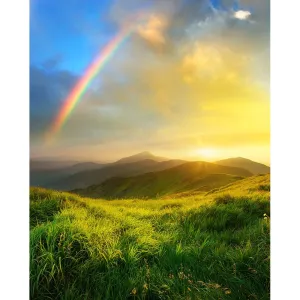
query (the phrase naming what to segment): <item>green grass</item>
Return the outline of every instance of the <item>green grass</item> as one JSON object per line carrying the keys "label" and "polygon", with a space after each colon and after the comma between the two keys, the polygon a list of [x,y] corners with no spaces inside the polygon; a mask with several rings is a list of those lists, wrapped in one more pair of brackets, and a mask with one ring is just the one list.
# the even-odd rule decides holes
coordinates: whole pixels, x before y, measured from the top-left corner
{"label": "green grass", "polygon": [[74,190],[73,192],[79,195],[87,197],[111,199],[115,199],[119,198],[123,199],[127,198],[152,199],[170,196],[170,194],[173,198],[175,193],[178,197],[184,195],[198,194],[202,192],[208,191],[213,188],[223,186],[244,178],[242,177],[225,174],[210,174],[197,179],[193,181],[189,179],[176,178],[172,178],[172,176],[160,177],[153,173],[148,174],[135,177],[123,178],[112,178],[99,185],[93,185],[85,189]]}
{"label": "green grass", "polygon": [[150,200],[133,199],[119,200],[93,200],[66,193],[61,193],[31,187],[30,198],[31,227],[30,236],[30,285],[31,299],[163,299],[270,299],[270,205],[268,189],[260,187],[269,184],[269,174],[240,180],[226,187],[214,190],[204,195],[195,195],[187,197]]}

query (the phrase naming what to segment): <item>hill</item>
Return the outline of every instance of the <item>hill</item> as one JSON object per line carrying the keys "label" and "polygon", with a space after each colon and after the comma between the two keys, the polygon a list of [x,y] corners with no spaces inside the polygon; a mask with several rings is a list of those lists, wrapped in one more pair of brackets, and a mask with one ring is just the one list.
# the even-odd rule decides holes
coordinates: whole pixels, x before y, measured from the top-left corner
{"label": "hill", "polygon": [[259,174],[266,174],[270,173],[270,167],[265,165],[245,158],[239,157],[235,158],[231,158],[218,161],[216,163],[220,165],[235,167],[242,168],[248,170],[252,173],[256,175]]}
{"label": "hill", "polygon": [[69,167],[73,165],[79,163],[76,161],[68,161],[50,160],[39,160],[31,159],[30,162],[30,170],[33,171],[37,171],[54,170]]}
{"label": "hill", "polygon": [[172,168],[161,171],[148,173],[142,175],[126,178],[111,178],[99,184],[90,186],[85,189],[79,189],[71,191],[80,195],[97,198],[130,198],[134,197],[141,198],[153,198],[159,196],[168,195],[176,193],[190,193],[208,191],[214,188],[222,186],[252,175],[249,171],[240,168],[221,166],[216,164],[204,162],[188,162]]}
{"label": "hill", "polygon": [[167,169],[172,167],[177,166],[185,162],[181,160],[171,160],[159,162],[149,159],[139,161],[130,163],[115,163],[107,165],[99,169],[80,172],[51,184],[53,188],[65,190],[69,190],[81,188],[85,188],[91,185],[95,184],[99,184],[104,181],[112,177],[120,176],[125,177],[137,175],[149,172],[157,171]]}
{"label": "hill", "polygon": [[81,162],[83,163],[78,163],[73,165],[68,168],[68,170],[74,174],[75,173],[83,171],[88,170],[100,169],[106,166],[108,164],[101,164],[93,162]]}
{"label": "hill", "polygon": [[72,194],[36,188],[30,189],[30,299],[105,299],[109,300],[142,299],[270,299],[270,194],[269,175],[249,177],[208,193],[179,198],[147,200],[134,199],[109,201],[84,198]]}
{"label": "hill", "polygon": [[55,182],[59,182],[64,180],[73,174],[87,170],[99,169],[106,165],[97,163],[89,162],[80,163],[68,162],[59,162],[45,161],[41,162],[37,161],[36,163],[35,161],[30,163],[30,186],[41,186],[49,188],[55,188]]}
{"label": "hill", "polygon": [[114,164],[120,164],[136,162],[144,160],[151,160],[159,162],[170,160],[167,158],[156,156],[151,153],[147,151],[145,151],[128,157],[126,157],[116,161]]}

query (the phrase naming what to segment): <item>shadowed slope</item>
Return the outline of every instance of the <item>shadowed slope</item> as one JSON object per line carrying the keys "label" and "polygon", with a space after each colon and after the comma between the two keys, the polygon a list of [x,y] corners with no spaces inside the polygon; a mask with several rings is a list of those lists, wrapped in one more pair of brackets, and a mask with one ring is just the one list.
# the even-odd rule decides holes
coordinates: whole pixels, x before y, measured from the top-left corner
{"label": "shadowed slope", "polygon": [[79,188],[84,188],[94,184],[99,184],[104,181],[112,177],[119,176],[127,177],[154,171],[164,170],[172,167],[177,166],[185,162],[181,160],[172,160],[160,162],[148,159],[145,160],[129,163],[112,164],[97,170],[90,170],[82,172],[77,173],[65,179],[59,181],[52,185],[54,188],[68,190]]}
{"label": "shadowed slope", "polygon": [[265,165],[245,158],[239,157],[235,158],[231,158],[218,161],[216,163],[220,165],[229,166],[234,167],[243,168],[250,171],[251,173],[256,174],[266,174],[270,173],[270,167],[269,167]]}
{"label": "shadowed slope", "polygon": [[[125,157],[115,162],[109,163],[82,162],[50,159],[46,160],[39,160],[32,159],[30,162],[30,186],[40,186],[48,188],[53,188],[65,190],[72,188],[85,187],[94,183],[98,183],[102,181],[101,175],[96,182],[91,181],[87,181],[87,184],[78,185],[82,177],[90,178],[91,174],[89,172],[93,170],[99,170],[105,167],[114,167],[112,166],[133,163],[137,163],[145,160],[149,160],[157,162],[167,161],[170,159],[156,156],[149,152],[145,151],[128,157]],[[145,173],[150,171],[161,170],[165,168],[149,169],[146,168],[143,172],[132,173],[126,174],[126,167],[124,168],[125,173],[121,172],[123,176],[139,174]],[[88,172],[73,177],[71,176],[81,172]],[[172,163],[167,167],[171,167],[177,165]],[[113,176],[117,176],[119,172],[115,174],[113,171]],[[93,174],[97,177],[97,172]],[[181,160],[173,160],[179,162]]]}

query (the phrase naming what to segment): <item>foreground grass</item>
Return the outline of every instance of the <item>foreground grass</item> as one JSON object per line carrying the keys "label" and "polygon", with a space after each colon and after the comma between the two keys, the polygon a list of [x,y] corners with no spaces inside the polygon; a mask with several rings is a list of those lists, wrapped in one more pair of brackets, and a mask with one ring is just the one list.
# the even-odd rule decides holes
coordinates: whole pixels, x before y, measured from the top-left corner
{"label": "foreground grass", "polygon": [[245,179],[219,190],[213,191],[204,196],[194,196],[178,199],[150,200],[140,200],[136,199],[111,201],[86,199],[71,194],[49,191],[35,188],[31,188],[30,277],[31,299],[215,299],[269,299],[270,268],[269,261],[269,219],[270,211],[268,175]]}

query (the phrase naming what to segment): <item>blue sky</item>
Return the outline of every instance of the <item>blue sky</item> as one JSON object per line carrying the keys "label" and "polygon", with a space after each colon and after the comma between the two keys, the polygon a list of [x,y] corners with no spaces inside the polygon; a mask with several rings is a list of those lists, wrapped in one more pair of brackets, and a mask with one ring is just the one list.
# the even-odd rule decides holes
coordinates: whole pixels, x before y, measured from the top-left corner
{"label": "blue sky", "polygon": [[[82,73],[98,52],[118,31],[118,26],[108,18],[113,1],[109,0],[91,0],[87,1],[75,0],[64,1],[50,0],[32,0],[31,5],[30,44],[30,56],[31,64],[40,65],[50,61],[59,63],[60,68],[69,70],[78,74]],[[146,1],[138,6],[136,1],[132,7],[133,11],[141,7],[151,7],[151,1]],[[222,8],[222,4],[220,0],[212,0],[211,3],[215,8]],[[185,0],[182,5],[189,6],[193,1]]]}
{"label": "blue sky", "polygon": [[[93,0],[85,1],[63,1],[43,0],[41,1],[31,1],[30,48],[30,56],[31,64],[37,65],[54,59],[58,61],[60,67],[76,73],[81,73],[101,47],[115,34],[117,27],[106,19],[111,1],[107,0],[97,1]],[[91,35],[86,35],[89,30]]]}
{"label": "blue sky", "polygon": [[[109,18],[110,11],[113,1],[109,0],[91,0],[87,1],[75,0],[66,1],[48,0],[32,0],[31,5],[30,28],[30,60],[32,65],[42,65],[46,62],[56,62],[60,68],[69,70],[78,74],[82,73],[84,70],[103,46],[115,35],[118,30],[118,25]],[[210,0],[211,5],[217,9],[229,9],[219,0]],[[232,1],[231,9],[237,10],[242,6],[237,3],[240,1]],[[150,7],[154,1],[145,1],[139,6],[146,7]],[[186,0],[181,3],[182,6],[192,6],[193,1]],[[132,6],[133,10],[139,8],[135,1]],[[246,4],[241,7],[246,8],[250,10],[251,6]]]}

